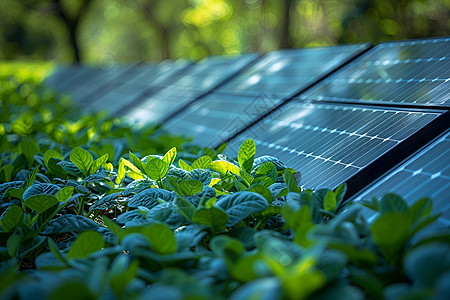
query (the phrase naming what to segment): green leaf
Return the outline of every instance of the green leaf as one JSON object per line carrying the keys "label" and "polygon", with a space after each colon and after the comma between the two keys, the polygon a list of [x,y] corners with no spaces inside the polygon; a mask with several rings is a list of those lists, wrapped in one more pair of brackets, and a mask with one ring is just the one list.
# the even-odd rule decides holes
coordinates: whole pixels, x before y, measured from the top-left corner
{"label": "green leaf", "polygon": [[28,175],[26,179],[21,186],[21,188],[26,190],[27,189],[31,186],[32,186],[35,181],[36,177],[37,172],[38,174],[39,168],[40,167],[35,167]]}
{"label": "green leaf", "polygon": [[254,179],[251,175],[246,172],[242,170],[241,170],[238,175],[240,176],[242,180],[246,183],[247,186],[250,186]]}
{"label": "green leaf", "polygon": [[255,142],[251,139],[248,139],[242,143],[239,149],[238,156],[238,161],[240,166],[243,171],[250,173],[252,168],[255,156],[256,150]]}
{"label": "green leaf", "polygon": [[210,165],[212,163],[212,159],[208,156],[202,156],[193,162],[192,167],[194,169],[207,169]]}
{"label": "green leaf", "polygon": [[379,203],[379,208],[381,213],[396,212],[401,213],[405,213],[405,214],[409,212],[409,209],[407,204],[403,199],[403,198],[398,195],[391,193],[389,193],[384,195],[381,199]]}
{"label": "green leaf", "polygon": [[47,240],[48,244],[48,245],[50,249],[53,254],[58,260],[59,261],[63,263],[67,263],[66,262],[65,258],[64,258],[59,250],[58,246],[56,244],[53,239],[49,237]]}
{"label": "green leaf", "polygon": [[83,258],[89,256],[90,254],[100,250],[104,247],[105,243],[102,236],[98,232],[94,231],[87,231],[80,234],[73,245],[72,245],[67,254],[67,259],[69,260],[75,258]]}
{"label": "green leaf", "polygon": [[57,300],[61,299],[70,300],[76,300],[80,299],[87,300],[93,300],[98,298],[89,290],[87,285],[83,282],[72,280],[74,281],[67,281],[63,282],[50,291],[50,293],[47,299],[50,300]]}
{"label": "green leaf", "polygon": [[76,231],[96,230],[100,226],[92,220],[83,216],[77,215],[66,214],[50,221],[42,233],[46,235],[57,233],[62,233]]}
{"label": "green leaf", "polygon": [[197,210],[192,218],[192,221],[198,224],[202,225],[206,225],[210,226],[213,230],[215,232],[225,229],[228,221],[229,216],[223,209],[216,207],[209,208],[201,208]]}
{"label": "green leaf", "polygon": [[328,191],[325,195],[323,202],[323,206],[325,210],[332,212],[334,212],[336,208],[337,202],[336,204],[336,199],[335,194],[332,190],[328,190]]}
{"label": "green leaf", "polygon": [[184,196],[191,196],[199,193],[202,192],[203,188],[203,185],[201,181],[197,180],[184,180],[186,181],[181,181],[179,184],[180,189]]}
{"label": "green leaf", "polygon": [[[77,177],[81,177],[84,175],[83,173],[74,163],[66,161],[61,161],[56,164],[58,166],[59,166],[66,172],[73,176]],[[50,159],[49,164],[52,169],[52,173],[54,171],[57,171],[52,168],[52,163],[50,162],[54,159]]]}
{"label": "green leaf", "polygon": [[40,150],[37,142],[33,140],[21,140],[18,145],[18,151],[23,154],[26,158],[30,166],[31,166],[34,160],[34,155]]}
{"label": "green leaf", "polygon": [[175,237],[171,229],[167,226],[163,224],[153,224],[145,230],[145,235],[149,240],[152,248],[155,253],[163,255],[175,253],[177,245]]}
{"label": "green leaf", "polygon": [[90,167],[89,172],[90,175],[96,173],[101,166],[105,163],[106,163],[109,157],[109,155],[107,154],[105,154],[103,155],[94,161]]}
{"label": "green leaf", "polygon": [[227,161],[219,160],[215,161],[213,161],[209,167],[212,171],[218,172],[221,176],[225,176],[226,175],[228,171],[236,175],[239,175],[240,173],[240,169],[235,165]]}
{"label": "green leaf", "polygon": [[392,262],[397,259],[396,255],[400,252],[403,247],[410,238],[411,234],[410,229],[412,225],[411,218],[406,214],[399,212],[386,212],[378,217],[374,222],[370,228],[374,241],[380,248],[384,254],[388,262]]}
{"label": "green leaf", "polygon": [[413,220],[417,220],[418,219],[425,216],[429,216],[432,210],[432,202],[430,198],[422,198],[413,204],[409,209],[409,213]]}
{"label": "green leaf", "polygon": [[146,164],[140,160],[137,156],[130,151],[129,154],[131,160],[134,165],[143,173],[145,173],[145,170]]}
{"label": "green leaf", "polygon": [[159,204],[159,199],[167,202],[173,200],[175,195],[171,192],[163,189],[155,188],[150,188],[152,189],[147,189],[135,195],[128,203],[128,207],[132,207],[136,208],[140,206],[143,206],[150,209]]}
{"label": "green leaf", "polygon": [[7,240],[7,250],[9,255],[14,258],[17,254],[22,240],[22,236],[20,234],[16,233],[13,233]]}
{"label": "green leaf", "polygon": [[77,166],[82,172],[84,176],[90,175],[89,174],[89,170],[91,166],[93,163],[93,158],[91,154],[87,151],[81,147],[77,147],[72,150],[70,154],[70,158],[71,162]]}
{"label": "green leaf", "polygon": [[336,188],[335,193],[336,200],[337,204],[337,207],[339,207],[344,199],[347,189],[347,185],[348,184],[344,183],[342,184]]}
{"label": "green leaf", "polygon": [[27,198],[24,202],[25,205],[40,214],[44,213],[47,210],[60,202],[58,200],[55,196],[51,195],[47,195],[41,194],[43,195],[35,195]]}
{"label": "green leaf", "polygon": [[22,209],[17,205],[12,205],[7,209],[3,216],[1,225],[3,230],[3,232],[7,232],[11,231],[18,226],[24,222],[24,214]]}
{"label": "green leaf", "polygon": [[44,160],[45,166],[46,166],[48,170],[50,170],[49,165],[49,161],[52,157],[53,158],[57,159],[61,161],[63,160],[63,156],[58,152],[54,150],[50,149],[51,150],[47,150],[44,154]]}
{"label": "green leaf", "polygon": [[118,236],[122,230],[122,229],[118,224],[107,217],[103,215],[102,217],[103,221],[108,229],[115,235]]}
{"label": "green leaf", "polygon": [[216,202],[216,206],[221,207],[229,216],[227,226],[232,226],[236,225],[240,221],[253,214],[265,210],[268,206],[268,201],[262,196],[258,194],[245,191],[237,192],[227,196],[222,197]]}
{"label": "green leaf", "polygon": [[179,167],[182,169],[187,170],[185,171],[189,171],[193,170],[193,167],[192,167],[187,163],[180,159],[178,162]]}
{"label": "green leaf", "polygon": [[57,200],[60,202],[64,202],[68,200],[72,195],[74,190],[74,187],[70,186],[65,186],[67,187],[63,187],[56,195]]}
{"label": "green leaf", "polygon": [[196,207],[191,203],[184,198],[182,197],[177,197],[175,200],[175,205],[187,220],[191,221],[194,214],[196,210]]}
{"label": "green leaf", "polygon": [[11,181],[12,177],[12,174],[14,170],[14,168],[12,164],[7,164],[0,168],[0,182],[7,182]]}
{"label": "green leaf", "polygon": [[272,203],[273,200],[272,195],[272,194],[269,189],[265,186],[261,184],[257,183],[258,184],[254,184],[247,189],[248,192],[252,192],[257,193],[264,197],[268,202],[268,203]]}
{"label": "green leaf", "polygon": [[164,156],[162,160],[163,161],[169,166],[174,162],[177,155],[177,150],[175,146],[168,151],[167,152]]}
{"label": "green leaf", "polygon": [[275,166],[272,162],[268,161],[258,166],[260,167],[256,170],[256,174],[255,177],[263,176],[267,176],[272,179],[273,182],[276,182],[277,176],[277,170]]}
{"label": "green leaf", "polygon": [[165,176],[168,170],[170,165],[166,163],[166,162],[154,157],[149,157],[148,160],[146,167],[146,173],[150,178],[151,179],[158,181],[162,180]]}
{"label": "green leaf", "polygon": [[23,197],[24,200],[27,200],[29,197],[37,195],[52,195],[54,196],[62,189],[58,186],[53,184],[45,183],[38,183],[32,185],[24,192]]}
{"label": "green leaf", "polygon": [[289,192],[293,192],[300,193],[301,191],[300,187],[297,184],[294,177],[290,171],[291,170],[285,170],[283,174],[283,178],[285,183],[286,184],[289,191]]}

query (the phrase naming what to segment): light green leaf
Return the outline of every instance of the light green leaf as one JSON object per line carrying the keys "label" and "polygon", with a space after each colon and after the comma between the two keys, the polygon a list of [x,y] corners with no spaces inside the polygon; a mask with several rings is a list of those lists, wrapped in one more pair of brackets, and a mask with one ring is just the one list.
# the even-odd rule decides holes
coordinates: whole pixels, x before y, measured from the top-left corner
{"label": "light green leaf", "polygon": [[137,156],[130,151],[129,154],[131,160],[136,167],[143,173],[145,173],[145,170],[146,164],[140,160]]}
{"label": "light green leaf", "polygon": [[105,243],[102,236],[98,232],[94,231],[87,231],[80,234],[73,245],[72,245],[67,254],[67,259],[69,260],[75,258],[83,258],[89,256],[90,254],[100,250],[104,247]]}
{"label": "light green leaf", "polygon": [[47,169],[50,169],[48,163],[51,158],[53,158],[57,159],[61,161],[63,160],[63,156],[58,152],[55,150],[49,149],[51,150],[47,150],[44,154],[44,162]]}
{"label": "light green leaf", "polygon": [[148,160],[146,167],[146,173],[150,178],[151,179],[158,181],[162,180],[165,176],[166,175],[170,165],[166,163],[166,162],[154,157],[149,157]]}
{"label": "light green leaf", "polygon": [[240,173],[240,168],[235,165],[227,161],[219,160],[215,161],[213,161],[209,167],[212,171],[218,172],[221,176],[225,176],[227,174],[227,170],[228,171],[234,174],[239,175]]}
{"label": "light green leaf", "polygon": [[325,195],[323,202],[324,209],[331,212],[334,212],[336,208],[336,199],[335,194],[332,190],[328,190],[328,191]]}
{"label": "light green leaf", "polygon": [[94,161],[91,166],[89,170],[89,174],[93,174],[96,173],[99,168],[105,163],[106,163],[109,157],[109,154],[106,153]]}
{"label": "light green leaf", "polygon": [[216,207],[209,208],[201,208],[197,210],[192,218],[192,221],[198,224],[202,225],[206,225],[210,226],[213,230],[215,232],[225,229],[228,221],[229,216],[223,209]]}
{"label": "light green leaf", "polygon": [[60,202],[64,202],[68,200],[71,197],[74,190],[74,187],[70,186],[65,186],[67,187],[63,187],[56,195],[57,200]]}
{"label": "light green leaf", "polygon": [[90,175],[89,174],[89,170],[91,166],[93,163],[93,158],[91,154],[87,151],[81,147],[77,147],[72,150],[70,154],[70,158],[71,162],[77,166],[82,172],[84,176]]}
{"label": "light green leaf", "polygon": [[103,221],[108,229],[115,235],[118,236],[122,230],[122,229],[118,224],[107,217],[103,215],[102,217]]}
{"label": "light green leaf", "polygon": [[175,146],[168,151],[167,152],[164,156],[162,160],[169,166],[174,162],[177,155],[177,150]]}
{"label": "light green leaf", "polygon": [[251,185],[247,190],[248,192],[252,192],[260,194],[262,196],[270,203],[273,201],[272,194],[269,189],[265,186],[259,183],[258,183]]}
{"label": "light green leaf", "polygon": [[240,166],[243,171],[250,173],[252,168],[256,151],[256,147],[255,143],[252,139],[248,139],[242,143],[239,149],[238,156],[238,161]]}
{"label": "light green leaf", "polygon": [[22,209],[17,205],[11,205],[6,211],[3,216],[2,221],[2,226],[3,232],[7,232],[11,231],[19,225],[23,223],[24,219],[24,214]]}
{"label": "light green leaf", "polygon": [[43,194],[39,195],[35,195],[27,198],[24,202],[25,205],[35,211],[41,214],[43,213],[48,209],[59,203],[58,199],[54,196],[52,195],[48,195]]}
{"label": "light green leaf", "polygon": [[209,167],[212,161],[212,159],[208,156],[202,156],[193,162],[192,167],[194,169],[205,169]]}
{"label": "light green leaf", "polygon": [[197,180],[184,180],[186,181],[181,181],[179,184],[180,189],[183,195],[187,196],[191,196],[200,193],[203,189],[203,185],[201,181]]}
{"label": "light green leaf", "polygon": [[188,163],[184,162],[181,158],[178,162],[179,167],[182,169],[187,170],[185,171],[189,171],[193,170],[193,166],[192,168]]}
{"label": "light green leaf", "polygon": [[283,174],[283,178],[285,183],[286,184],[289,191],[289,192],[293,192],[300,193],[301,191],[300,187],[297,184],[294,177],[290,171],[289,170],[285,170]]}
{"label": "light green leaf", "polygon": [[144,234],[149,240],[152,248],[155,253],[163,255],[172,254],[176,252],[177,243],[174,234],[171,229],[167,226],[163,224],[157,224],[153,224],[145,230]]}

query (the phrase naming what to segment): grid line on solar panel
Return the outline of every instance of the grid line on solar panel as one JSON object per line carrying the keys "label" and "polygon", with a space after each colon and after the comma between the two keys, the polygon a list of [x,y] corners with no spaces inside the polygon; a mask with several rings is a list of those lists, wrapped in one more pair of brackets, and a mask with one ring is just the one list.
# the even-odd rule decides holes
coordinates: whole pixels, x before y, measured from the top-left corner
{"label": "grid line on solar panel", "polygon": [[324,80],[307,92],[299,96],[299,99],[306,100],[356,102],[375,102],[394,103],[427,105],[450,106],[450,39],[444,38],[438,39],[417,41],[382,43],[377,45],[366,53]]}
{"label": "grid line on solar panel", "polygon": [[273,155],[281,159],[285,164],[298,170],[302,173],[302,183],[308,187],[334,187],[351,177],[381,156],[435,119],[440,113],[436,112],[412,111],[393,109],[385,109],[363,106],[348,107],[344,105],[334,104],[309,104],[295,101],[291,101],[270,117],[251,127],[229,142],[230,153],[236,152],[241,142],[248,138],[253,138],[259,147],[256,152],[260,155]]}
{"label": "grid line on solar panel", "polygon": [[447,130],[445,134],[432,143],[421,150],[392,170],[380,178],[377,182],[373,183],[363,191],[354,197],[354,201],[358,201],[375,197],[379,197],[388,192],[394,192],[402,196],[406,201],[410,202],[415,201],[423,197],[431,197],[434,201],[435,207],[435,211],[443,213],[444,218],[439,219],[443,224],[450,225],[450,202],[448,202],[450,193],[450,131]]}

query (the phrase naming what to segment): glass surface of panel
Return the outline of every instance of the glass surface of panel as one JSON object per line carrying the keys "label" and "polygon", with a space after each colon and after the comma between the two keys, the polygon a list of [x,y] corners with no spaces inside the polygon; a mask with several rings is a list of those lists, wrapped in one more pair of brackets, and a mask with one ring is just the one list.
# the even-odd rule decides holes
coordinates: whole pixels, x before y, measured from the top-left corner
{"label": "glass surface of panel", "polygon": [[353,102],[411,104],[427,106],[434,105],[450,107],[450,38],[418,40],[398,42],[381,43],[320,83],[309,91],[298,97],[303,100],[311,100]]}
{"label": "glass surface of panel", "polygon": [[248,138],[254,139],[257,146],[256,155],[271,155],[280,159],[288,166],[300,171],[302,175],[302,185],[308,188],[334,188],[351,177],[433,120],[441,114],[436,112],[413,111],[334,104],[310,104],[294,101],[288,103],[270,116],[246,130],[230,142],[227,154],[236,155],[240,144]]}
{"label": "glass surface of panel", "polygon": [[355,201],[376,197],[378,198],[389,192],[394,192],[402,196],[410,205],[416,201],[424,197],[429,197],[434,200],[433,205],[433,209],[435,213],[441,213],[442,217],[438,221],[439,225],[450,226],[450,132],[448,132],[395,168],[354,198]]}
{"label": "glass surface of panel", "polygon": [[220,90],[240,95],[253,96],[263,93],[268,94],[272,97],[287,98],[294,96],[297,92],[306,87],[321,77],[352,57],[368,47],[368,44],[356,44],[352,45],[346,45],[316,48],[295,49],[274,51],[268,53],[251,66],[221,88]]}

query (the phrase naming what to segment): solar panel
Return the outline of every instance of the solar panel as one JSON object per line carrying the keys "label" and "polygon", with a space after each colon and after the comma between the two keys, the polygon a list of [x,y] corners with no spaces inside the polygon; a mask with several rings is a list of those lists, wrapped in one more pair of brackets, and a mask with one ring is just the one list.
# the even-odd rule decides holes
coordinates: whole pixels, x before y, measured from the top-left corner
{"label": "solar panel", "polygon": [[237,56],[221,56],[209,57],[190,67],[184,76],[169,84],[165,84],[166,88],[159,89],[159,90],[141,97],[137,100],[128,104],[115,112],[119,116],[126,116],[133,122],[142,124],[149,123],[157,123],[162,121],[170,115],[189,103],[217,86],[258,58],[259,54],[255,53],[250,53]]}
{"label": "solar panel", "polygon": [[374,197],[380,197],[388,192],[394,192],[402,196],[410,204],[424,197],[431,197],[434,201],[434,212],[438,212],[442,213],[442,217],[438,219],[439,225],[450,226],[450,134],[450,130],[445,134],[395,168],[354,198],[357,201]]}
{"label": "solar panel", "polygon": [[450,38],[431,39],[381,43],[328,78],[298,98],[304,100],[313,100],[341,102],[392,103],[410,104],[425,106],[450,106]]}
{"label": "solar panel", "polygon": [[350,45],[345,45],[329,47],[315,48],[297,49],[273,51],[262,57],[259,61],[237,76],[227,84],[219,90],[234,94],[244,95],[252,97],[264,93],[272,97],[281,98],[288,98],[295,95],[300,89],[309,85],[315,81],[321,76],[340,65],[355,55],[368,48],[370,44],[354,44]]}
{"label": "solar panel", "polygon": [[104,110],[108,111],[111,115],[121,111],[126,105],[131,105],[140,99],[145,95],[148,95],[156,92],[169,83],[177,80],[185,74],[185,70],[192,64],[186,61],[166,61],[159,64],[146,64],[135,67],[123,77],[117,78],[100,87],[95,91],[85,97],[81,103],[85,106],[85,110],[91,111]]}
{"label": "solar panel", "polygon": [[433,122],[441,115],[442,111],[411,110],[342,104],[303,103],[293,100],[262,121],[249,128],[230,142],[228,153],[236,154],[240,144],[247,138],[252,138],[256,141],[258,155],[272,155],[278,157],[287,165],[301,172],[303,185],[308,188],[336,187],[364,169],[389,151],[397,147],[407,139],[426,126],[434,126]]}
{"label": "solar panel", "polygon": [[181,112],[175,118],[168,120],[165,124],[167,129],[174,133],[182,133],[193,137],[194,142],[206,146],[213,146],[215,142],[226,140],[266,113],[272,110],[289,97],[300,91],[352,57],[367,48],[368,44],[359,44],[330,47],[275,51],[269,53],[227,83],[200,100],[191,105]]}

